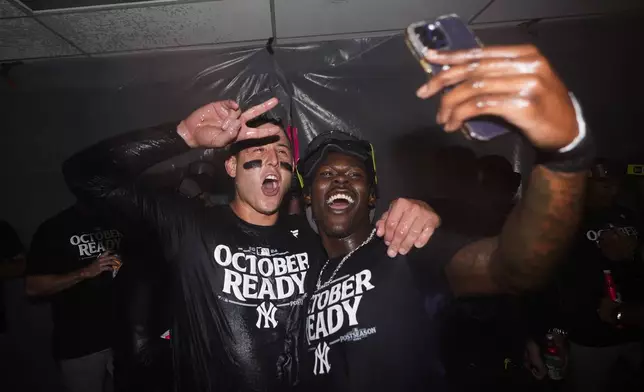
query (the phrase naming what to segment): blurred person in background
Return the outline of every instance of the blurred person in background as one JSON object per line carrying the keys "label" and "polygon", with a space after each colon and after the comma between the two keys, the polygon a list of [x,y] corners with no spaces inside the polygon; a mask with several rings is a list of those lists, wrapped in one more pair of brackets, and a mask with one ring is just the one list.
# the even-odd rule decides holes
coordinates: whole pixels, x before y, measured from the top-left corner
{"label": "blurred person in background", "polygon": [[222,184],[230,183],[228,189],[233,187],[230,181],[226,181],[218,178],[217,169],[211,162],[205,161],[197,161],[190,163],[184,176],[178,187],[178,192],[183,196],[190,198],[197,198],[201,200],[208,206],[226,205],[233,199],[229,195],[231,189],[225,190]]}
{"label": "blurred person in background", "polygon": [[590,172],[585,214],[578,237],[560,277],[556,301],[561,308],[561,316],[567,332],[570,345],[570,356],[568,362],[570,385],[573,391],[580,391],[641,390],[642,343],[644,336],[641,319],[644,302],[644,270],[640,251],[642,243],[641,231],[633,212],[617,204],[616,199],[624,172],[618,164],[603,160],[597,162]]}
{"label": "blurred person in background", "polygon": [[4,334],[7,330],[4,297],[4,289],[1,282],[6,279],[10,279],[20,277],[24,274],[25,268],[25,250],[18,236],[10,224],[4,220],[0,220],[0,334]]}
{"label": "blurred person in background", "polygon": [[20,356],[19,348],[14,340],[9,334],[9,328],[7,320],[8,316],[6,310],[9,304],[5,304],[4,287],[3,282],[23,276],[25,268],[25,250],[18,236],[11,225],[4,220],[0,220],[0,390],[9,392],[10,391],[19,390],[23,385],[25,375]]}
{"label": "blurred person in background", "polygon": [[288,215],[303,215],[304,211],[304,206],[303,197],[300,185],[297,181],[297,177],[293,175],[293,180],[291,185],[290,192],[286,196],[282,206],[283,212]]}
{"label": "blurred person in background", "polygon": [[51,301],[54,328],[52,336],[53,354],[59,365],[65,386],[69,392],[99,392],[112,390],[112,357],[111,342],[113,333],[112,312],[113,278],[121,263],[116,255],[121,250],[123,235],[109,224],[89,205],[79,201],[74,205],[41,224],[33,238],[27,259],[26,276],[26,291],[28,296],[45,298]]}
{"label": "blurred person in background", "polygon": [[477,186],[475,193],[480,214],[480,220],[486,222],[486,226],[480,228],[480,235],[486,236],[495,235],[499,233],[507,216],[511,211],[517,200],[517,194],[521,181],[521,174],[514,171],[512,164],[504,157],[497,155],[488,155],[478,159],[476,163],[477,176],[476,181]]}
{"label": "blurred person in background", "polygon": [[644,221],[644,164],[631,164],[633,163],[625,165],[625,178],[623,190],[621,197],[621,203],[627,208],[631,210],[635,213],[640,224]]}
{"label": "blurred person in background", "polygon": [[459,146],[451,146],[440,149],[436,152],[432,160],[435,176],[427,180],[433,184],[432,195],[425,198],[440,216],[445,227],[466,234],[474,236],[492,236],[498,234],[505,220],[515,203],[515,199],[521,180],[521,175],[515,172],[511,164],[506,158],[496,155],[490,155],[477,158],[472,150]]}

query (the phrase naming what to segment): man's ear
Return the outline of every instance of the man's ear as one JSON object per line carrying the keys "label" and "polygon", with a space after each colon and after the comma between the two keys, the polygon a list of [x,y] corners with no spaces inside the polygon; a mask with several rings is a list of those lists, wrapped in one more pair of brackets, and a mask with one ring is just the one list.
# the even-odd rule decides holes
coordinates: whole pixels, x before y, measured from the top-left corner
{"label": "man's ear", "polygon": [[375,194],[375,191],[372,189],[370,192],[370,194],[368,200],[368,204],[370,208],[376,208],[377,198]]}
{"label": "man's ear", "polygon": [[310,188],[308,187],[304,189],[302,193],[303,193],[303,197],[305,204],[305,205],[310,206],[312,202],[311,199],[311,195]]}
{"label": "man's ear", "polygon": [[225,161],[225,168],[227,173],[231,178],[235,178],[236,176],[237,163],[237,159],[234,155],[230,157]]}

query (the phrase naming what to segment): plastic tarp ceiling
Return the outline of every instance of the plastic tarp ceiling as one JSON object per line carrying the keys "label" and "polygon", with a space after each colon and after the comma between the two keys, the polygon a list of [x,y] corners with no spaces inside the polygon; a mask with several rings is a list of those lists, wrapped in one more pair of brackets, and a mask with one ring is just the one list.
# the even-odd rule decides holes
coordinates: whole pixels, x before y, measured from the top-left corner
{"label": "plastic tarp ceiling", "polygon": [[357,39],[293,46],[284,46],[222,53],[210,58],[214,63],[196,73],[190,84],[190,90],[203,98],[192,109],[210,100],[232,98],[241,103],[256,102],[258,95],[268,98],[274,95],[280,99],[287,122],[297,127],[301,146],[322,131],[337,129],[352,133],[371,141],[375,147],[382,187],[382,199],[387,200],[400,196],[421,197],[441,193],[439,189],[426,189],[432,186],[422,176],[432,177],[433,168],[429,159],[432,153],[447,145],[463,145],[479,155],[495,154],[504,156],[520,171],[520,163],[529,152],[522,151],[519,136],[509,135],[487,143],[468,141],[460,134],[448,135],[435,125],[437,99],[422,101],[415,96],[415,90],[426,80],[426,75],[408,52],[401,35],[387,37]]}
{"label": "plastic tarp ceiling", "polygon": [[[337,129],[353,133],[371,141],[375,146],[381,187],[381,207],[394,197],[404,196],[421,198],[441,191],[428,180],[441,163],[430,162],[431,153],[447,145],[464,145],[479,156],[493,154],[504,156],[520,171],[519,163],[529,157],[529,152],[523,148],[517,135],[508,135],[486,143],[468,141],[460,134],[446,134],[435,125],[437,99],[422,101],[415,96],[415,91],[427,77],[408,51],[401,34],[387,37],[353,39],[267,48],[189,51],[88,59],[77,59],[30,63],[15,68],[10,75],[19,87],[0,98],[6,111],[8,129],[24,130],[9,141],[0,161],[3,167],[22,167],[43,178],[28,179],[16,171],[14,183],[42,184],[58,195],[57,173],[65,157],[100,140],[131,130],[170,121],[177,121],[205,103],[220,99],[235,99],[243,105],[256,95],[279,97],[286,115],[298,129],[301,147],[321,131]],[[196,151],[188,157],[179,157],[152,168],[151,173],[172,173],[176,176],[201,153]],[[10,206],[25,203],[24,196],[8,201]],[[28,157],[23,153],[28,150],[38,150],[40,155]],[[226,178],[222,164],[216,178]],[[52,172],[54,176],[42,176],[43,171]]]}

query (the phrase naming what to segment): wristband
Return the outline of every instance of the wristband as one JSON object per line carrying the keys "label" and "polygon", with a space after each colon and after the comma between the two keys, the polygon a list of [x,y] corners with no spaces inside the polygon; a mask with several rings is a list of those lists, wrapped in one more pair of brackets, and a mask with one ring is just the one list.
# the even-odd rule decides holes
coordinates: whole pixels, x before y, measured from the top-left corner
{"label": "wristband", "polygon": [[578,126],[578,134],[572,142],[558,151],[562,153],[568,152],[574,149],[585,137],[587,133],[587,128],[586,124],[581,107],[575,96],[571,93],[569,93],[573,107],[575,111],[576,119]]}
{"label": "wristband", "polygon": [[537,162],[552,171],[559,172],[567,172],[569,173],[587,170],[591,167],[595,159],[596,153],[596,147],[591,132],[588,132],[581,108],[574,96],[570,92],[570,96],[575,110],[579,133],[575,139],[568,145],[555,152],[548,152],[542,151],[537,154]]}

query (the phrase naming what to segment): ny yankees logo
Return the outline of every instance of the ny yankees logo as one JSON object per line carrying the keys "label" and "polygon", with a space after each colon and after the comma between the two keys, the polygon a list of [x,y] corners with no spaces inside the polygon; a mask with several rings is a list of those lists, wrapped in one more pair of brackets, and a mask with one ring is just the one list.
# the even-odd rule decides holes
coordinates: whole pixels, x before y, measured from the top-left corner
{"label": "ny yankees logo", "polygon": [[329,372],[331,368],[329,361],[328,356],[330,349],[326,342],[320,342],[315,349],[315,354],[314,375],[319,375],[324,374]]}
{"label": "ny yankees logo", "polygon": [[[256,308],[258,315],[258,319],[256,325],[257,328],[275,328],[277,326],[277,322],[275,319],[275,314],[277,309],[271,302],[265,301]],[[264,321],[262,327],[262,318]]]}
{"label": "ny yankees logo", "polygon": [[298,238],[299,232],[299,230],[292,230],[290,231],[292,235],[296,238]]}

